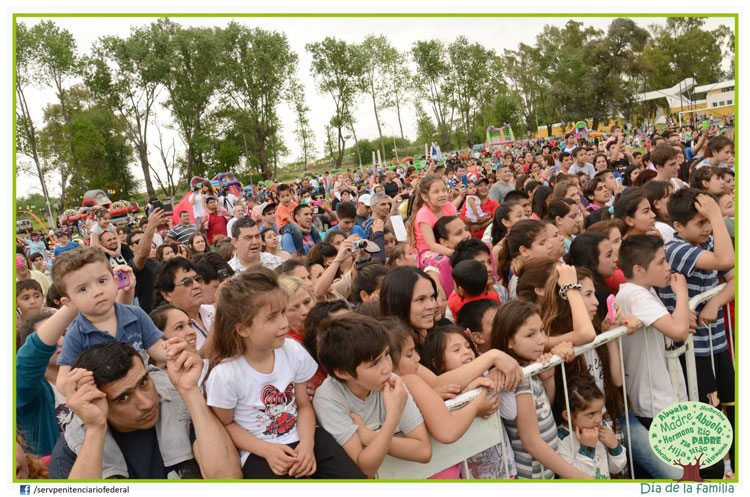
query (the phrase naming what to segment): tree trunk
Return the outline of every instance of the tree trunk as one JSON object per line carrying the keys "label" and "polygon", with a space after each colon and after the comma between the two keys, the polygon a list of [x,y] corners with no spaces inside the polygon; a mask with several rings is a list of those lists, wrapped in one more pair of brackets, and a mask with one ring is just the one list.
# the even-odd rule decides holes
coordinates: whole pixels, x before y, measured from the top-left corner
{"label": "tree trunk", "polygon": [[60,101],[61,109],[69,141],[69,146],[74,169],[78,182],[79,187],[83,195],[86,191],[84,183],[83,175],[82,175],[75,151],[75,147],[71,130],[70,132],[71,119],[65,103],[64,93],[60,83],[56,83],[58,91],[58,97]]}
{"label": "tree trunk", "polygon": [[402,122],[401,120],[400,107],[400,102],[397,94],[396,97],[396,107],[399,126],[400,130],[401,138],[403,140],[405,140]]}
{"label": "tree trunk", "polygon": [[699,457],[694,458],[694,464],[682,464],[680,459],[672,462],[678,465],[683,468],[683,475],[680,479],[675,481],[679,482],[683,481],[702,482],[704,481],[699,472],[700,468],[700,460],[704,454],[702,452]]}
{"label": "tree trunk", "polygon": [[151,180],[148,157],[147,154],[147,144],[144,142],[140,142],[137,146],[139,153],[139,157],[143,173],[144,173],[144,179],[148,196],[150,200],[156,197],[155,191]]}
{"label": "tree trunk", "polygon": [[[380,123],[379,118],[374,86],[374,79],[371,79],[371,94],[373,102],[373,107],[375,115],[379,136],[381,151],[383,155],[383,158],[385,158],[385,150],[383,137]],[[357,145],[358,153],[360,148]],[[360,166],[361,164],[361,157],[360,159]]]}
{"label": "tree trunk", "polygon": [[[54,227],[54,219],[52,211],[48,192],[42,171],[40,161],[36,147],[36,138],[34,126],[29,114],[24,94],[21,88],[17,85],[17,91],[21,105],[23,115],[27,124],[27,136],[29,140],[29,144],[31,148],[32,156],[39,178],[46,204],[48,219],[51,227]],[[65,196],[61,197],[61,202],[64,198]]]}
{"label": "tree trunk", "polygon": [[260,165],[261,173],[264,180],[271,179],[271,174],[268,167],[268,160],[267,153],[265,145],[265,137],[259,129],[255,134],[255,139],[256,145],[258,152],[258,157]]}
{"label": "tree trunk", "polygon": [[552,130],[553,128],[552,124],[547,124],[548,137],[551,137],[552,135]]}
{"label": "tree trunk", "polygon": [[592,121],[592,130],[595,131],[597,130],[599,124],[599,120],[600,121],[598,117],[594,117]]}
{"label": "tree trunk", "polygon": [[337,138],[338,156],[335,160],[335,165],[337,168],[341,168],[342,164],[343,157],[345,145],[345,141],[343,137],[342,126],[337,126],[338,137]]}
{"label": "tree trunk", "polygon": [[193,167],[195,159],[194,149],[191,143],[191,140],[188,140],[187,158],[186,171],[186,176],[188,179],[192,178]]}

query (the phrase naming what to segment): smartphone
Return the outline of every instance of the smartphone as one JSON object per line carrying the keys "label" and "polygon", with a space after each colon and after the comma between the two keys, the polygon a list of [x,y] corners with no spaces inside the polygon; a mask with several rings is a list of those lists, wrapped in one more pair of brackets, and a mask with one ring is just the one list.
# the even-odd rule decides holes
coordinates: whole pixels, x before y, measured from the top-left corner
{"label": "smartphone", "polygon": [[122,289],[130,286],[131,283],[130,278],[128,273],[123,271],[114,271],[114,275],[117,279],[118,289]]}
{"label": "smartphone", "polygon": [[702,123],[702,128],[704,131],[708,129],[710,125],[710,124],[708,120],[704,120]]}
{"label": "smartphone", "polygon": [[616,185],[619,187],[623,186],[622,185],[622,178],[620,177],[615,177]]}

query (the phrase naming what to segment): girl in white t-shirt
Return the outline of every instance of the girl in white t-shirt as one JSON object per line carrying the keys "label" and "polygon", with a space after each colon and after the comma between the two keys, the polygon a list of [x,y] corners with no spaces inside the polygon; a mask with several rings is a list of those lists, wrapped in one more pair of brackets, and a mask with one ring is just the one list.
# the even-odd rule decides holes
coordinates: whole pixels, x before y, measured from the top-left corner
{"label": "girl in white t-shirt", "polygon": [[106,230],[116,234],[116,229],[111,223],[111,217],[109,211],[105,208],[100,208],[95,211],[96,223],[92,225],[90,232],[91,236],[91,246],[96,247],[115,258],[120,256],[120,245],[113,251],[102,246],[100,242],[100,237]]}
{"label": "girl in white t-shirt", "polygon": [[[261,266],[244,272],[239,276],[224,283],[217,293],[214,326],[204,347],[209,364],[205,382],[207,402],[226,429],[239,451],[244,478],[364,478],[364,474],[325,430],[316,427],[316,418],[307,389],[307,383],[319,367],[302,345],[286,337],[288,326],[285,310],[286,296],[278,284],[275,273]],[[253,309],[244,314],[239,309]]]}

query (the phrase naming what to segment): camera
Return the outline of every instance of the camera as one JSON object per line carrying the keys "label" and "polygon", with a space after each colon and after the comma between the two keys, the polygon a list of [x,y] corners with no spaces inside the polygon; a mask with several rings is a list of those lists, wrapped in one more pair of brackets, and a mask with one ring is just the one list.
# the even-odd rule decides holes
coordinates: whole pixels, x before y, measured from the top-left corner
{"label": "camera", "polygon": [[363,250],[368,253],[373,254],[380,252],[379,246],[373,242],[363,239],[355,241],[352,250],[353,254],[359,251],[359,250]]}

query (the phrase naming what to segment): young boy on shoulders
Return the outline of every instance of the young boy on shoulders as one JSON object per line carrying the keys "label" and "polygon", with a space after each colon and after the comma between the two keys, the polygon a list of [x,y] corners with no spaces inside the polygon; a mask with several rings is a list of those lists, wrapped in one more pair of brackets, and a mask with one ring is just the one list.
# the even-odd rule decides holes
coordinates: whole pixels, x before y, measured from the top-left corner
{"label": "young boy on shoulders", "polygon": [[456,318],[464,304],[481,299],[490,299],[500,303],[500,299],[497,293],[487,289],[488,283],[488,277],[485,266],[480,262],[473,259],[461,261],[454,266],[452,274],[455,284],[454,292],[448,297],[448,306],[453,317]]}
{"label": "young boy on shoulders", "polygon": [[[677,402],[687,400],[685,382],[682,374],[679,375],[678,396],[674,393],[668,368],[664,336],[680,343],[686,339],[691,327],[691,315],[688,305],[688,290],[685,278],[680,274],[671,274],[661,238],[653,235],[633,235],[623,240],[619,253],[619,263],[627,282],[620,285],[616,301],[623,315],[635,315],[644,327],[631,335],[625,336],[621,340],[627,389],[632,411],[648,429],[653,419],[660,411]],[[671,314],[659,298],[654,288],[670,286],[676,297],[676,304]]]}
{"label": "young boy on shoulders", "polygon": [[[392,360],[388,352],[388,335],[382,324],[373,318],[361,315],[349,314],[332,320],[319,334],[317,347],[319,360],[330,375],[316,391],[313,404],[319,422],[335,439],[368,477],[374,477],[387,454],[402,459],[424,463],[431,459],[432,452],[427,430],[420,412],[400,377],[393,374]],[[362,418],[366,427],[358,426],[350,416],[352,412]],[[398,432],[403,433],[403,437],[393,435]]]}
{"label": "young boy on shoulders", "polygon": [[52,280],[62,295],[61,303],[77,312],[70,314],[70,321],[57,323],[67,330],[57,363],[60,367],[56,385],[63,395],[69,395],[64,380],[74,361],[81,352],[97,344],[115,340],[130,343],[137,350],[144,350],[157,361],[166,362],[166,354],[162,334],[140,307],[122,304],[118,301],[132,303],[135,284],[134,272],[127,266],[118,266],[114,269],[128,273],[130,285],[118,291],[118,284],[105,254],[97,248],[85,247],[66,252],[56,258],[52,270]]}
{"label": "young boy on shoulders", "polygon": [[[667,205],[670,221],[677,232],[672,241],[666,244],[666,258],[672,269],[686,278],[689,298],[716,287],[720,276],[728,283],[722,291],[695,309],[698,315],[694,344],[700,401],[711,403],[714,394],[718,394],[720,402],[734,404],[734,370],[729,351],[722,307],[735,299],[734,274],[735,254],[731,237],[727,229],[719,206],[712,196],[693,188],[677,191]],[[675,308],[675,295],[669,288],[659,289],[659,294],[667,309]],[[734,416],[728,413],[731,421]]]}

